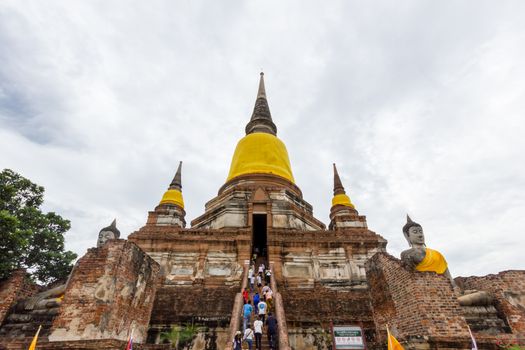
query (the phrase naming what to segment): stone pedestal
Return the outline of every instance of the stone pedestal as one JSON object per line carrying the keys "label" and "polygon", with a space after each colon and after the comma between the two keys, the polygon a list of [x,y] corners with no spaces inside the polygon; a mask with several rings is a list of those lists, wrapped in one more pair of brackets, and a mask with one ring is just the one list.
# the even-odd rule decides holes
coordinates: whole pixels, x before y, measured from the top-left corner
{"label": "stone pedestal", "polygon": [[24,269],[14,270],[10,277],[4,280],[0,280],[0,324],[2,324],[7,316],[10,309],[18,300],[22,299],[34,294],[38,291],[38,287],[28,279],[27,273]]}
{"label": "stone pedestal", "polygon": [[500,317],[502,317],[514,336],[509,343],[525,343],[525,271],[521,270],[511,270],[480,277],[475,276],[467,277],[459,277],[454,280],[462,290],[476,290],[489,292],[494,298],[495,302],[494,304]]}
{"label": "stone pedestal", "polygon": [[388,324],[393,335],[408,349],[442,348],[457,349],[470,349],[470,338],[466,321],[462,315],[462,311],[449,279],[445,276],[430,272],[409,271],[401,266],[401,261],[386,253],[376,253],[366,264],[366,272],[378,340],[386,345],[386,324]]}
{"label": "stone pedestal", "polygon": [[63,341],[97,339],[105,339],[126,340],[132,329],[135,342],[140,343],[145,341],[158,282],[159,265],[139,248],[135,244],[125,240],[110,240],[102,247],[89,249],[87,253],[78,261],[66,290],[60,314],[55,318],[49,340],[54,341]]}

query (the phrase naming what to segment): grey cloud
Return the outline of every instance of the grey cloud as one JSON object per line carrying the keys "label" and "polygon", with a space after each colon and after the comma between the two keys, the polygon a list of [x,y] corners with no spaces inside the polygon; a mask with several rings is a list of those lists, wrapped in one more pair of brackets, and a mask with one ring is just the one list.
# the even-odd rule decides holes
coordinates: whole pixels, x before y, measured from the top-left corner
{"label": "grey cloud", "polygon": [[523,65],[525,30],[520,14],[525,6],[519,1],[496,4],[489,2],[440,3],[411,1],[401,3],[377,2],[364,4],[341,1],[324,4],[312,1],[248,3],[220,2],[71,2],[5,1],[0,6],[0,167],[10,167],[46,187],[46,207],[73,220],[66,244],[80,254],[95,243],[98,230],[116,217],[124,236],[144,225],[148,211],[154,208],[171,180],[179,160],[183,160],[183,188],[188,222],[203,212],[205,202],[214,197],[226,178],[233,151],[253,108],[259,69],[264,68],[270,106],[280,137],[288,146],[295,178],[318,218],[327,223],[332,192],[331,162],[337,162],[344,185],[361,214],[367,215],[369,227],[389,240],[389,251],[396,255],[407,246],[400,231],[407,211],[423,224],[429,244],[444,252],[454,274],[483,274],[509,268],[524,268],[518,247],[523,246],[525,170],[520,161],[525,125],[523,121],[525,78]]}

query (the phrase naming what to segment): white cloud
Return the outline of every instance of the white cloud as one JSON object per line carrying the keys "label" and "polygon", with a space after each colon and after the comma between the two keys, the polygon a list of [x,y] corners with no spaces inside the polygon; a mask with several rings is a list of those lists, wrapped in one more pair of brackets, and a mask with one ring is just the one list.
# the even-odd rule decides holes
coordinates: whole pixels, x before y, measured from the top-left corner
{"label": "white cloud", "polygon": [[502,4],[474,1],[447,4],[415,1],[359,5],[343,1],[324,4],[311,1],[250,3],[216,2],[73,2],[4,1],[0,6],[0,167],[10,167],[46,187],[46,207],[73,221],[66,245],[80,254],[95,243],[98,230],[116,217],[125,236],[145,223],[147,211],[154,208],[171,179],[179,160],[184,160],[183,182],[188,222],[203,212],[205,202],[214,197],[227,176],[230,158],[253,108],[259,68],[265,68],[270,107],[281,138],[288,146],[295,178],[318,218],[327,223],[331,196],[331,162],[337,162],[343,181],[360,213],[368,216],[369,227],[389,240],[389,250],[397,255],[406,245],[400,231],[407,211],[425,227],[428,243],[444,252],[454,274],[483,274],[511,268],[525,268],[519,247],[524,247],[525,171],[520,150],[524,149],[525,27],[520,16],[525,5],[518,1]]}

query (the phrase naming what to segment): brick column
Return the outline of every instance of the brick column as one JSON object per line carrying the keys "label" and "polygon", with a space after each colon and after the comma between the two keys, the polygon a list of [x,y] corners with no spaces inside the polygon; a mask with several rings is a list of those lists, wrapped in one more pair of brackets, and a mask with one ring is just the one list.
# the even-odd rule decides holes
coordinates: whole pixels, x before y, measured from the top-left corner
{"label": "brick column", "polygon": [[467,348],[470,340],[466,321],[462,315],[462,311],[449,279],[445,276],[430,272],[410,271],[401,266],[401,261],[386,253],[376,253],[366,264],[366,272],[373,309],[373,315],[379,341],[386,343],[386,324],[388,324],[393,334],[402,342],[410,344],[420,343],[417,347],[421,347],[421,343],[426,343],[431,346],[459,348]]}
{"label": "brick column", "polygon": [[0,325],[2,324],[7,316],[10,309],[18,300],[22,299],[34,294],[38,291],[38,287],[28,279],[26,271],[23,268],[12,272],[11,276],[9,278],[0,281]]}
{"label": "brick column", "polygon": [[155,295],[159,280],[160,266],[144,252],[133,243],[125,240],[111,240],[102,247],[90,249],[77,263],[66,290],[60,313],[54,320],[49,341],[62,341],[96,339],[107,339],[126,340],[133,328],[134,339],[138,343],[145,342]]}

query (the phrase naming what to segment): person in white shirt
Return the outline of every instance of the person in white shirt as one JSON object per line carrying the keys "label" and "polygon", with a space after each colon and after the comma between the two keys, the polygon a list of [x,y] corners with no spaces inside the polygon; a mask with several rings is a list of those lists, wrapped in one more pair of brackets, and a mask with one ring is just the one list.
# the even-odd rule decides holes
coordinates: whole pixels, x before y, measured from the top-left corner
{"label": "person in white shirt", "polygon": [[261,274],[258,274],[256,278],[258,288],[259,286],[259,289],[262,285],[262,281]]}
{"label": "person in white shirt", "polygon": [[269,268],[267,271],[266,269],[265,276],[265,282],[266,284],[270,284],[271,272],[271,271]]}
{"label": "person in white shirt", "polygon": [[269,288],[265,294],[264,294],[268,309],[270,310],[272,309],[273,297],[273,291],[270,289]]}
{"label": "person in white shirt", "polygon": [[258,268],[258,273],[263,274],[265,269],[265,265],[261,263]]}
{"label": "person in white shirt", "polygon": [[262,289],[262,295],[264,296],[265,294],[270,288],[268,285],[265,285]]}
{"label": "person in white shirt", "polygon": [[257,316],[257,318],[255,322],[254,323],[255,343],[255,346],[257,350],[261,350],[261,342],[262,336],[263,320],[262,322],[259,316]]}
{"label": "person in white shirt", "polygon": [[260,301],[258,304],[258,314],[263,323],[264,323],[266,313],[267,309],[267,305],[264,301]]}
{"label": "person in white shirt", "polygon": [[248,344],[248,349],[251,350],[252,350],[252,346],[254,337],[254,333],[252,329],[251,330],[250,325],[247,325],[247,327],[244,333],[243,340],[245,340]]}

